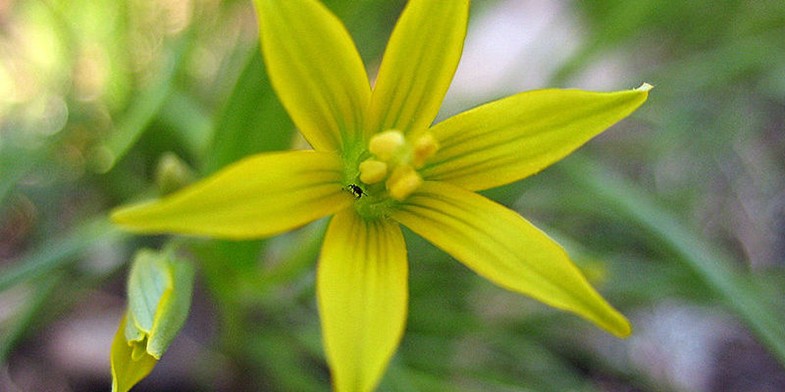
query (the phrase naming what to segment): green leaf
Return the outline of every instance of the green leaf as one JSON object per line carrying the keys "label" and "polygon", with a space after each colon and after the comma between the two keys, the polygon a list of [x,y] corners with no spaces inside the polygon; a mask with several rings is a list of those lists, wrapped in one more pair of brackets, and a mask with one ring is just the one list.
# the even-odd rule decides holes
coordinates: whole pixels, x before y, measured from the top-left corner
{"label": "green leaf", "polygon": [[[29,292],[29,296],[18,306],[12,305],[4,310],[14,315],[9,318],[5,318],[1,324],[2,332],[0,336],[0,363],[6,363],[12,349],[21,341],[32,334],[41,319],[46,319],[51,316],[52,297],[62,294],[60,288],[64,285],[72,283],[71,277],[66,277],[65,273],[56,272],[48,274],[40,279],[25,286],[21,287],[22,291]],[[9,297],[13,298],[14,294]]]}
{"label": "green leaf", "polygon": [[125,236],[103,217],[82,224],[78,226],[62,238],[54,239],[48,241],[8,267],[0,269],[0,292],[22,281],[45,276],[55,269],[64,266],[77,260],[74,256],[78,255],[94,244],[114,241]]}
{"label": "green leaf", "polygon": [[213,134],[205,169],[205,173],[212,173],[223,167],[244,157],[266,151],[287,150],[291,145],[294,127],[283,107],[276,98],[266,74],[259,47],[255,46],[249,58],[213,128]]}
{"label": "green leaf", "polygon": [[182,40],[176,43],[173,49],[173,64],[169,67],[165,67],[161,75],[147,88],[139,92],[137,97],[123,115],[118,119],[116,127],[104,145],[93,152],[91,159],[96,170],[102,173],[110,172],[136,143],[148,128],[150,124],[159,114],[169,99],[173,91],[177,74],[184,63],[185,54],[190,48],[190,36],[185,36]]}
{"label": "green leaf", "polygon": [[163,106],[172,89],[174,71],[170,68],[167,72],[147,90],[141,91],[127,111],[118,121],[117,125],[105,145],[93,152],[92,163],[97,171],[102,173],[109,172],[116,164],[133,146],[147,129],[150,123],[159,112]]}
{"label": "green leaf", "polygon": [[5,200],[12,192],[19,181],[39,163],[49,153],[49,148],[44,148],[32,150],[17,147],[8,143],[0,143],[0,174],[0,208],[0,214],[2,214],[8,205]]}
{"label": "green leaf", "polygon": [[659,242],[664,249],[668,249],[676,255],[676,260],[695,273],[706,287],[740,317],[750,329],[781,363],[785,364],[785,318],[767,303],[766,295],[759,287],[752,285],[735,269],[729,257],[711,246],[691,232],[674,216],[668,211],[660,207],[654,200],[630,183],[617,176],[612,175],[591,160],[573,157],[560,166],[569,176],[573,183],[592,195],[593,208],[597,208],[598,203],[604,208],[619,214],[639,226]]}
{"label": "green leaf", "polygon": [[[170,254],[145,249],[138,252],[133,262],[128,281],[128,323],[125,329],[125,337],[127,341],[145,343],[144,351],[158,360],[176,336],[186,319],[189,311],[195,271],[189,263],[172,259]],[[133,357],[138,358],[142,355],[136,353]]]}

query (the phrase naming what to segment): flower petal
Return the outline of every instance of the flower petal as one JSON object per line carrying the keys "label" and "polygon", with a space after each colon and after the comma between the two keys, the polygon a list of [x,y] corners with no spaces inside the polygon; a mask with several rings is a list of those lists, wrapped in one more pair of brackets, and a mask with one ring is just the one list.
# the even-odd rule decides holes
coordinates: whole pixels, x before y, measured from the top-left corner
{"label": "flower petal", "polygon": [[125,333],[127,322],[127,313],[124,314],[113,340],[111,348],[110,360],[112,377],[112,392],[127,392],[136,384],[147,376],[152,370],[157,362],[156,358],[146,353],[137,359],[133,359],[134,346],[127,341],[125,337]]}
{"label": "flower petal", "polygon": [[298,128],[316,150],[337,150],[341,147],[342,135],[359,135],[363,122],[363,114],[367,108],[370,96],[370,87],[364,66],[352,40],[342,23],[320,2],[312,0],[255,0],[259,22],[262,50],[270,79],[277,94]]}
{"label": "flower petal", "polygon": [[532,297],[557,308],[573,312],[593,322],[615,335],[623,337],[630,333],[630,326],[627,320],[604,300],[589,284],[577,267],[571,262],[566,253],[557,243],[516,213],[477,194],[447,183],[425,182],[391,217],[454,257],[479,274],[500,286]]}
{"label": "flower petal", "polygon": [[382,61],[373,93],[370,110],[368,131],[374,133],[390,129],[396,129],[405,133],[409,131],[426,129],[435,118],[459,62],[467,27],[469,4],[468,0],[433,1],[429,0],[411,0],[404,10],[393,32]]}
{"label": "flower petal", "polygon": [[131,230],[148,233],[172,233],[201,235],[233,239],[262,237],[280,233],[305,224],[345,208],[355,199],[341,184],[342,162],[336,154],[310,151],[291,151],[289,152],[260,154],[244,159],[193,185],[160,200],[123,208],[113,212],[111,220]]}
{"label": "flower petal", "polygon": [[396,223],[384,220],[363,220],[354,210],[349,209],[337,214],[330,223],[325,239],[317,273],[317,291],[325,350],[332,372],[335,391],[372,391],[378,383],[403,334],[407,312],[408,292],[407,276],[408,272],[405,244],[399,227]]}
{"label": "flower petal", "polygon": [[435,125],[431,131],[440,143],[440,149],[423,170],[423,177],[429,180],[446,181],[473,190],[482,190],[509,183],[534,174],[561,159],[601,132],[631,113],[647,99],[649,84],[635,90],[607,93],[554,89],[526,92],[472,109]]}

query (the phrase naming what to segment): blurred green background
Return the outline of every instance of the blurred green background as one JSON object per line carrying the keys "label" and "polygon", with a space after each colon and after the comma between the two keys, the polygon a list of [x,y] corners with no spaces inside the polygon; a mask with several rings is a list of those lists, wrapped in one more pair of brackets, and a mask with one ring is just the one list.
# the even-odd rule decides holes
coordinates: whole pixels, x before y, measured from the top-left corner
{"label": "blurred green background", "polygon": [[[463,58],[440,118],[521,90],[554,87],[612,90],[633,88],[645,81],[655,86],[646,105],[571,157],[538,175],[486,194],[522,213],[563,243],[600,291],[632,320],[636,332],[628,340],[617,340],[579,319],[493,286],[423,241],[407,232],[411,269],[410,314],[405,338],[380,387],[384,391],[785,391],[785,2],[777,0],[743,1],[588,0],[584,1],[476,0]],[[1,0],[0,5],[0,391],[76,391],[110,389],[109,346],[124,307],[127,264],[136,248],[161,246],[167,238],[124,235],[105,221],[108,210],[123,203],[156,196],[173,164],[198,179],[248,154],[283,149],[301,142],[267,82],[259,53],[253,9],[248,0]],[[233,242],[186,240],[182,249],[199,269],[193,308],[184,330],[138,391],[329,391],[329,378],[321,349],[314,293],[314,267],[325,222],[265,241]],[[325,3],[346,23],[372,76],[404,0],[331,1]]]}

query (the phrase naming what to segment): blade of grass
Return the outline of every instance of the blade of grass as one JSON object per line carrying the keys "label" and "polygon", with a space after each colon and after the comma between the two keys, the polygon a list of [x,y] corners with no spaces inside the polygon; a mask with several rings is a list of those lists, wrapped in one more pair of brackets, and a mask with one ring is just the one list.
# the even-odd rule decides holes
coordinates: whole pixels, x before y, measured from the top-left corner
{"label": "blade of grass", "polygon": [[62,239],[44,242],[42,246],[0,271],[0,292],[1,292],[16,284],[26,280],[39,278],[48,274],[52,271],[69,263],[75,261],[75,257],[89,247],[99,242],[106,241],[114,241],[120,239],[123,234],[109,223],[105,218],[101,217],[86,223],[76,228]]}
{"label": "blade of grass", "polygon": [[763,291],[756,286],[749,284],[750,280],[734,269],[732,259],[713,246],[697,236],[686,227],[671,213],[662,207],[633,184],[613,174],[593,161],[576,154],[557,166],[578,186],[595,196],[595,201],[612,210],[640,227],[670,250],[685,267],[695,272],[702,282],[721,301],[740,318],[781,363],[785,367],[785,319],[767,306]]}
{"label": "blade of grass", "polygon": [[7,197],[11,194],[19,181],[41,161],[49,149],[45,147],[37,150],[28,150],[0,144],[0,216],[8,205],[5,201]]}
{"label": "blade of grass", "polygon": [[153,119],[159,114],[172,93],[177,75],[184,62],[186,54],[191,47],[191,35],[186,35],[176,44],[172,51],[169,64],[165,65],[161,73],[155,81],[150,83],[150,87],[140,92],[123,116],[117,121],[117,125],[104,145],[95,151],[92,158],[92,163],[97,171],[101,173],[109,172],[115,165],[133,146],[146,130]]}
{"label": "blade of grass", "polygon": [[277,99],[267,76],[259,47],[254,46],[225,106],[218,117],[213,130],[212,139],[208,147],[210,152],[207,156],[205,171],[210,173],[245,156],[265,151],[290,149],[294,127],[284,109]]}
{"label": "blade of grass", "polygon": [[295,233],[291,246],[287,247],[288,253],[282,257],[282,262],[263,271],[259,279],[258,286],[262,290],[289,282],[302,275],[304,272],[312,269],[315,263],[319,253],[326,228],[327,220],[323,219],[312,224]]}
{"label": "blade of grass", "polygon": [[33,320],[37,318],[42,310],[46,307],[54,290],[64,278],[62,274],[48,275],[42,280],[31,286],[34,292],[30,296],[29,300],[24,304],[24,308],[19,311],[16,318],[0,337],[0,364],[6,363],[7,358],[15,344],[29,331],[29,327]]}
{"label": "blade of grass", "polygon": [[171,92],[160,113],[160,119],[167,127],[171,129],[186,150],[201,161],[206,156],[212,126],[210,117],[202,107],[197,103],[195,98],[181,89],[174,88]]}

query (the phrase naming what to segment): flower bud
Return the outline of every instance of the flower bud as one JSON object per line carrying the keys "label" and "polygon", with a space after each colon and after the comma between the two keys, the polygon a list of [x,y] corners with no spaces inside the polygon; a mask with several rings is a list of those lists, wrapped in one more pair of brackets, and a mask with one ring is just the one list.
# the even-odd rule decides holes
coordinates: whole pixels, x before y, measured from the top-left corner
{"label": "flower bud", "polygon": [[169,346],[178,333],[188,316],[194,279],[194,270],[190,264],[173,259],[169,252],[158,252],[145,249],[138,252],[133,261],[128,281],[127,293],[129,302],[127,311],[121,323],[112,345],[111,360],[114,391],[126,391],[147,375]]}

